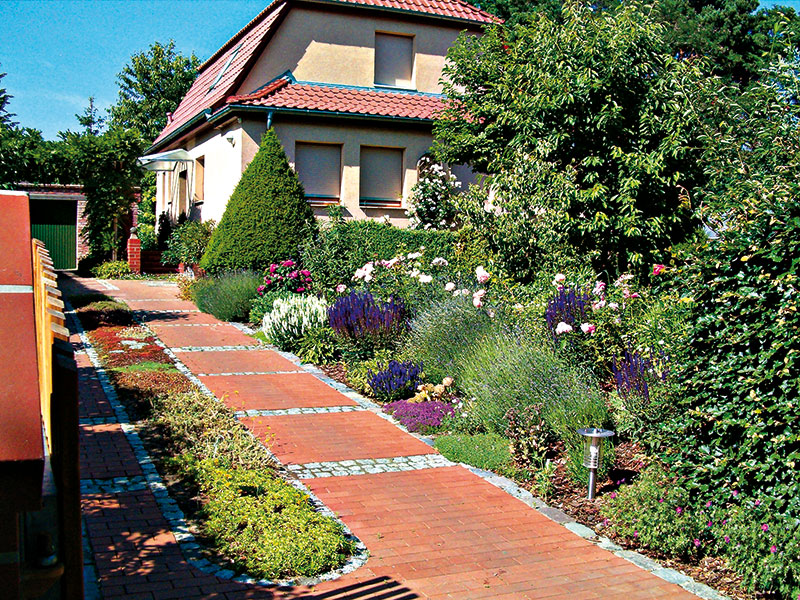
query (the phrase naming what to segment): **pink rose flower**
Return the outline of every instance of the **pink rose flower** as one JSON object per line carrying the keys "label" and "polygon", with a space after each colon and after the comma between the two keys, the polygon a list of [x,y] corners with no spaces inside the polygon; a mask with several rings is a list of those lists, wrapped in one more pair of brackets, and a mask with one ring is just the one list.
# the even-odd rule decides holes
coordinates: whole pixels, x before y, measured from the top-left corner
{"label": "pink rose flower", "polygon": [[769,527],[769,526],[765,523],[761,525],[761,530],[764,532],[768,531]]}
{"label": "pink rose flower", "polygon": [[595,333],[596,327],[594,324],[587,323],[583,323],[582,325],[581,323],[581,329],[584,334],[588,334],[590,335]]}
{"label": "pink rose flower", "polygon": [[445,291],[450,292],[451,292],[456,288],[456,284],[453,282],[449,282],[444,286]]}
{"label": "pink rose flower", "polygon": [[487,282],[491,276],[482,266],[478,266],[475,272],[478,283],[482,284]]}
{"label": "pink rose flower", "polygon": [[337,293],[343,293],[345,292],[347,288],[345,284],[338,284],[335,289]]}
{"label": "pink rose flower", "polygon": [[652,275],[656,276],[660,274],[666,269],[665,265],[661,264],[655,264],[653,268]]}

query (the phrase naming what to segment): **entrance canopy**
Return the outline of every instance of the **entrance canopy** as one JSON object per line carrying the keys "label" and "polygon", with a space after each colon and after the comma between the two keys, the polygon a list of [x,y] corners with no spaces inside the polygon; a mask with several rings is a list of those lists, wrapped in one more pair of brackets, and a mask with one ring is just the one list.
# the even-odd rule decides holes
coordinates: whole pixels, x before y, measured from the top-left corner
{"label": "entrance canopy", "polygon": [[182,162],[191,162],[192,158],[186,150],[180,149],[177,149],[141,157],[136,160],[140,166],[146,170],[153,171],[173,171],[177,165]]}

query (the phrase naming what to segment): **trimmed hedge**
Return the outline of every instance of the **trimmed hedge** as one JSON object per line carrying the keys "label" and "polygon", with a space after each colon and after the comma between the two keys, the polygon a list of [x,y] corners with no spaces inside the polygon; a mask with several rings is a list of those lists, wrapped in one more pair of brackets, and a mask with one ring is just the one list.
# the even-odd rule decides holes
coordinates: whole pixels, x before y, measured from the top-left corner
{"label": "trimmed hedge", "polygon": [[417,230],[403,229],[390,225],[367,220],[357,221],[334,220],[329,226],[322,229],[316,237],[306,242],[301,249],[302,264],[313,273],[317,289],[331,289],[341,283],[349,283],[357,269],[372,260],[388,260],[401,253],[414,252],[425,246],[427,256],[441,256],[449,261],[453,259],[457,238],[455,233],[447,231]]}
{"label": "trimmed hedge", "polygon": [[210,273],[246,269],[263,271],[275,260],[298,256],[300,245],[317,225],[312,210],[306,200],[303,188],[291,166],[274,131],[270,129],[264,134],[259,150],[243,174],[227,205],[225,212],[218,226],[214,231],[200,266]]}

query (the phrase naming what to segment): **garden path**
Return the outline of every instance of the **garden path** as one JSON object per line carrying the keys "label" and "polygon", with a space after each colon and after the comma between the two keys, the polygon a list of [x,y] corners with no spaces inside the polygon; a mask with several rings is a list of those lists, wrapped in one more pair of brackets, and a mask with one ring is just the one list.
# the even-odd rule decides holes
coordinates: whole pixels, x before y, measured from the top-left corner
{"label": "garden path", "polygon": [[337,580],[307,587],[276,588],[242,583],[190,564],[177,541],[185,535],[170,525],[171,509],[164,509],[164,489],[147,478],[153,469],[90,360],[76,332],[73,336],[80,372],[83,507],[87,546],[88,598],[164,599],[171,598],[300,598],[334,600],[480,599],[569,598],[679,599],[697,597],[682,588],[581,537],[466,468],[447,462],[431,447],[325,382],[318,372],[309,371],[276,352],[255,346],[254,340],[231,325],[195,311],[192,305],[175,299],[176,286],[140,281],[103,282],[64,276],[61,286],[99,291],[127,302],[197,378],[232,408],[257,437],[270,442],[272,452],[363,541],[371,554],[365,565]]}

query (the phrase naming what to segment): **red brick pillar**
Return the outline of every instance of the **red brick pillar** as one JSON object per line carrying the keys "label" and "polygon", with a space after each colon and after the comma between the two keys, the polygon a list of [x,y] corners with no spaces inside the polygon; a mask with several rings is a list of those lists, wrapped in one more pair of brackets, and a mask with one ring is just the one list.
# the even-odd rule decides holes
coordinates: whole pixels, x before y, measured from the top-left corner
{"label": "red brick pillar", "polygon": [[134,227],[131,231],[131,235],[127,242],[127,254],[129,267],[134,274],[141,274],[141,242],[137,236]]}

